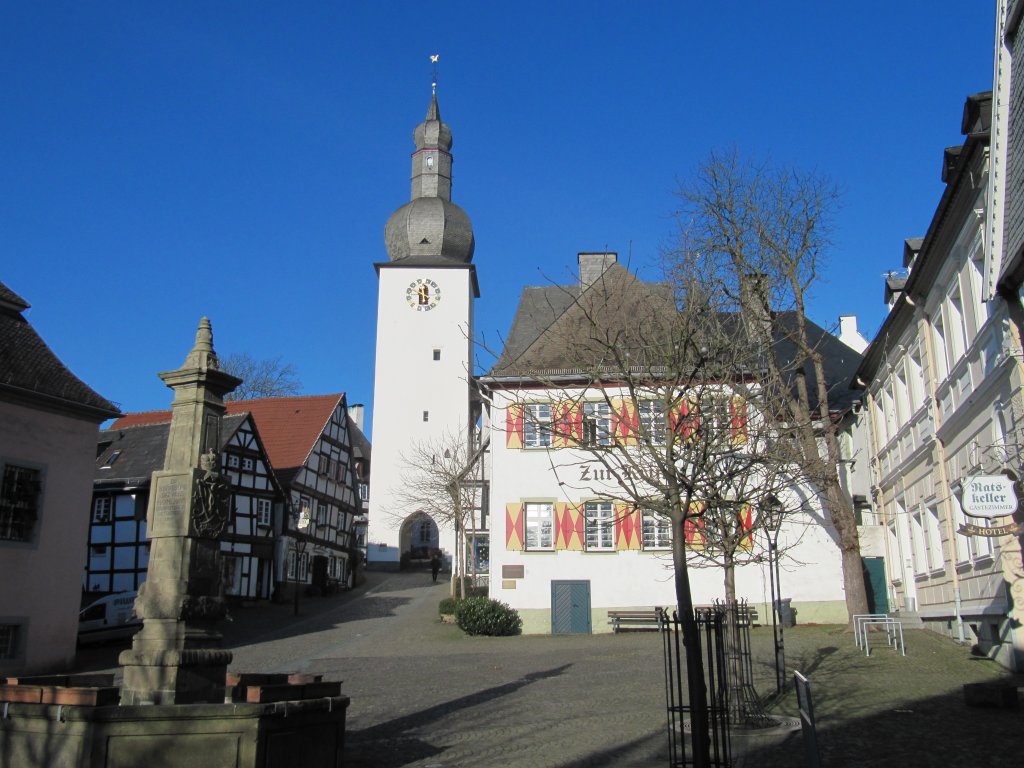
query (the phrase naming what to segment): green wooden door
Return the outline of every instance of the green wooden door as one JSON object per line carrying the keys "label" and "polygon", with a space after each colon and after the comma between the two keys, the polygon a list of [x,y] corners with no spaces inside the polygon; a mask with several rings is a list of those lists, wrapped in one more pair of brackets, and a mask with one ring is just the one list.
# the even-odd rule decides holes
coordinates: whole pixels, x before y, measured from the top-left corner
{"label": "green wooden door", "polygon": [[863,557],[862,560],[865,584],[868,600],[869,613],[885,613],[889,611],[885,565],[883,557]]}

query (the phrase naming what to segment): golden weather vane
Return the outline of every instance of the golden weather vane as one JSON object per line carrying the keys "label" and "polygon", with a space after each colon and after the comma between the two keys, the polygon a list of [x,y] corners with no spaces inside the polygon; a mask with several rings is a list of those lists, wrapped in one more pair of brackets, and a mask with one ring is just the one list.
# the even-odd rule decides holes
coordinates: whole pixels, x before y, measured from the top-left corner
{"label": "golden weather vane", "polygon": [[432,92],[436,94],[437,78],[437,73],[439,58],[439,54],[433,54],[429,57],[432,64]]}

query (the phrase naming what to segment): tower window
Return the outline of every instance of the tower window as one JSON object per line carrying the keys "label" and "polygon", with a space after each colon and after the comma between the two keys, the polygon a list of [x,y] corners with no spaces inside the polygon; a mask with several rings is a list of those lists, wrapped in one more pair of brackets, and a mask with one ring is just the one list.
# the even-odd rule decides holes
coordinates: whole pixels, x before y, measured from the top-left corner
{"label": "tower window", "polygon": [[428,154],[425,159],[425,162],[427,170],[433,170],[434,166],[434,157],[432,154]]}
{"label": "tower window", "polygon": [[428,423],[429,419],[429,411],[424,410],[426,411],[423,411],[423,421]]}
{"label": "tower window", "polygon": [[433,360],[438,362],[441,358],[441,350],[439,349],[434,349],[433,352]]}

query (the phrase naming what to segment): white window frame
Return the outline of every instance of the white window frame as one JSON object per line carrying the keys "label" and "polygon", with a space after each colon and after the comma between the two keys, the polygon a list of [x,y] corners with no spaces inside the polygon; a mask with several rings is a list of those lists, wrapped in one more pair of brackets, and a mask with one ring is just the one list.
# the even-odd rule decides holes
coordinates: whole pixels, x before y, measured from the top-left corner
{"label": "white window frame", "polygon": [[909,515],[913,556],[914,571],[916,575],[922,575],[928,573],[928,557],[926,539],[924,527],[924,519],[925,513],[922,507],[919,507]]}
{"label": "white window frame", "polygon": [[606,500],[595,500],[584,502],[585,536],[585,547],[587,551],[613,551],[615,546],[614,536],[615,524],[615,511],[613,502]]}
{"label": "white window frame", "polygon": [[551,403],[527,403],[523,409],[523,442],[524,448],[550,448],[552,444],[553,418],[553,408]]}
{"label": "white window frame", "polygon": [[933,571],[943,569],[945,565],[945,559],[943,553],[941,531],[941,519],[938,506],[934,503],[924,508],[929,568]]}
{"label": "white window frame", "polygon": [[649,439],[653,445],[661,445],[665,442],[667,430],[665,414],[662,409],[661,401],[656,399],[642,399],[637,404],[637,411],[641,434]]}
{"label": "white window frame", "polygon": [[966,352],[967,342],[967,332],[964,311],[964,304],[958,276],[954,276],[944,303],[947,321],[946,325],[950,368],[954,367]]}
{"label": "white window frame", "polygon": [[251,457],[242,457],[242,471],[253,471],[255,467],[255,460]]}
{"label": "white window frame", "polygon": [[583,421],[582,428],[584,444],[590,446],[607,446],[612,444],[613,433],[612,424],[612,410],[610,404],[604,401],[583,402]]}
{"label": "white window frame", "polygon": [[94,500],[92,523],[110,523],[113,518],[113,508],[111,496],[97,496]]}
{"label": "white window frame", "polygon": [[550,502],[524,502],[524,518],[525,524],[524,547],[527,551],[550,551],[554,549],[554,505]]}
{"label": "white window frame", "polygon": [[933,336],[932,350],[935,358],[934,363],[937,384],[943,382],[948,376],[951,367],[947,349],[947,333],[943,316],[943,310],[940,306],[933,314],[931,328]]}
{"label": "white window frame", "polygon": [[671,520],[663,515],[652,511],[642,510],[642,545],[644,550],[659,550],[670,549],[672,545],[672,527]]}
{"label": "white window frame", "polygon": [[256,501],[256,521],[258,526],[269,527],[272,521],[272,500],[259,498]]}

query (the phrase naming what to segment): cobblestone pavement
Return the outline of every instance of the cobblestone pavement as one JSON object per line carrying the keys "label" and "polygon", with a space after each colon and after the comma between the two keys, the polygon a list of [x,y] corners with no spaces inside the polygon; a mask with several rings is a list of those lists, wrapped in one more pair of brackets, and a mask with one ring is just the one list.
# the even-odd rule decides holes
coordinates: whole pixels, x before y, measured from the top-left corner
{"label": "cobblestone pavement", "polygon": [[[668,761],[661,639],[656,633],[559,637],[472,638],[438,621],[437,603],[448,591],[424,573],[394,574],[370,573],[367,584],[346,594],[302,600],[299,618],[287,604],[238,609],[223,631],[237,671],[304,671],[343,681],[342,691],[351,697],[345,764],[357,768],[453,768],[457,766],[664,766]],[[785,633],[788,668],[802,670],[812,680],[823,766],[1021,765],[1018,743],[1024,719],[1019,711],[969,709],[963,704],[962,683],[1007,679],[1000,668],[988,661],[972,659],[967,649],[925,631],[909,631],[906,659],[883,646],[867,660],[840,627],[798,627]],[[753,735],[735,734],[736,765],[769,768],[804,765],[800,733],[783,729]],[[752,631],[757,689],[763,694],[774,690],[770,627]],[[113,667],[119,647],[83,652],[78,665],[83,671]],[[791,691],[767,702],[774,714],[796,716],[795,700]]]}

